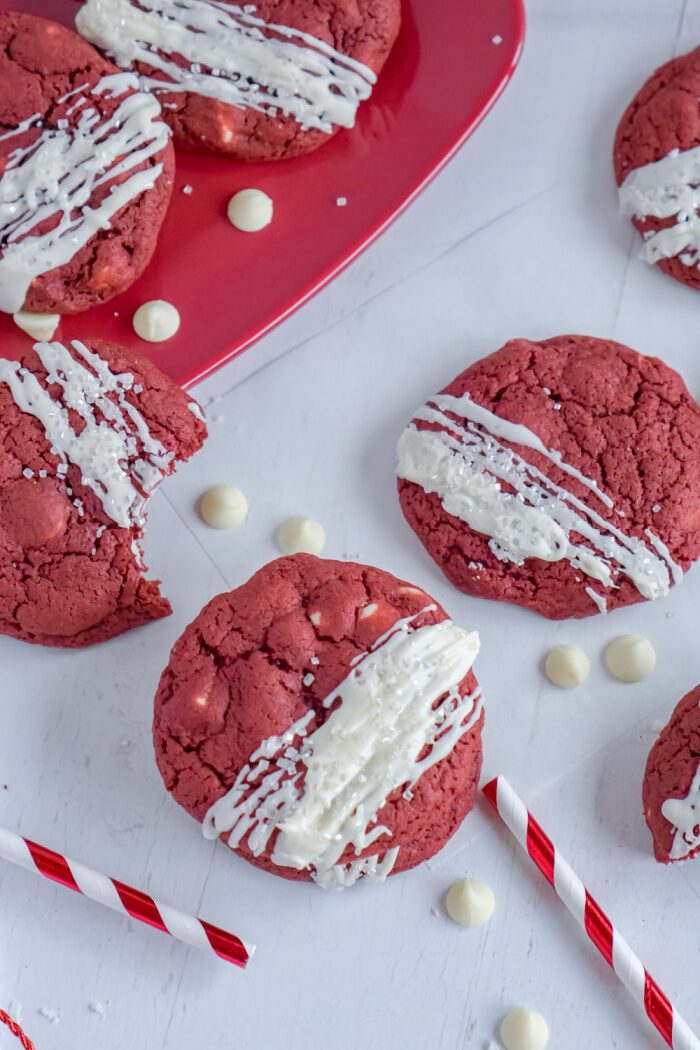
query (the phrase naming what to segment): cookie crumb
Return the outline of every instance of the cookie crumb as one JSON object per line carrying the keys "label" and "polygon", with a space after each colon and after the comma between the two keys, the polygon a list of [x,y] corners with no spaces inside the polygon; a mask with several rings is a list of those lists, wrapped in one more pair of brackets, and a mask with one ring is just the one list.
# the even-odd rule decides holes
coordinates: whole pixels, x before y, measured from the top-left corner
{"label": "cookie crumb", "polygon": [[45,1006],[39,1007],[38,1013],[51,1024],[59,1024],[61,1015],[60,1010]]}

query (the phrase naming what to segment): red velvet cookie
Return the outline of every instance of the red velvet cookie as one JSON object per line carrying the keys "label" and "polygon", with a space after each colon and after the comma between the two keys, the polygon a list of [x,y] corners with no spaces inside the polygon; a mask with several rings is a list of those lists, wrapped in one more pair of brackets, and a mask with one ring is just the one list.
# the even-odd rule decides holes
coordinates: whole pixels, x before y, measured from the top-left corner
{"label": "red velvet cookie", "polygon": [[481,764],[482,708],[471,667],[479,639],[455,626],[429,595],[379,569],[296,554],[267,565],[242,586],[211,601],[175,645],[155,698],[154,739],[157,762],[166,786],[178,802],[203,825],[208,837],[220,836],[250,863],[290,879],[315,879],[324,885],[349,884],[361,875],[378,877],[410,868],[437,853],[472,808]]}
{"label": "red velvet cookie", "polygon": [[643,786],[643,801],[646,820],[653,837],[655,858],[662,864],[687,859],[700,852],[700,686],[696,686],[680,701],[651,751],[647,763]]}
{"label": "red velvet cookie", "polygon": [[[204,150],[244,161],[279,160],[311,152],[329,140],[340,124],[352,127],[355,103],[367,97],[392,48],[400,27],[400,0],[260,0],[251,6],[231,5],[232,13],[170,2],[160,16],[147,1],[135,16],[135,0],[90,0],[77,16],[77,28],[87,39],[141,74],[144,84],[157,91],[178,147]],[[237,45],[242,30],[261,36],[265,49],[244,60]],[[310,100],[317,100],[319,87],[331,108],[345,95],[351,103],[346,113],[313,108]],[[177,23],[179,30],[190,29],[186,49],[181,35],[171,40],[165,27]],[[161,90],[160,84],[179,81],[176,91]],[[284,70],[268,63],[280,54],[285,64]],[[150,47],[147,51],[137,41],[148,32]],[[259,42],[246,37],[244,46],[258,48]],[[317,125],[316,116],[329,123],[325,130]],[[156,47],[159,61],[148,60]],[[312,68],[314,72],[312,85],[307,82]],[[328,75],[328,59],[334,64]]]}
{"label": "red velvet cookie", "polygon": [[693,152],[700,149],[700,47],[687,54],[676,58],[661,67],[648,79],[627,108],[618,127],[614,147],[614,166],[623,208],[644,238],[643,257],[677,280],[700,290],[699,237],[687,223],[687,218],[694,218],[699,201],[679,200],[679,194],[692,194],[691,187],[697,186],[700,157]]}
{"label": "red velvet cookie", "polygon": [[139,92],[136,78],[123,73],[76,34],[54,22],[24,14],[1,13],[0,26],[0,202],[17,201],[11,215],[4,217],[0,206],[0,308],[12,313],[20,310],[74,314],[113,297],[135,282],[150,261],[171,195],[175,154],[153,97]]}
{"label": "red velvet cookie", "polygon": [[399,440],[398,490],[405,518],[451,582],[468,594],[516,603],[551,618],[582,617],[663,595],[700,554],[700,411],[679,376],[659,360],[643,356],[617,343],[581,336],[563,336],[536,343],[520,338],[472,365],[421,410]]}
{"label": "red velvet cookie", "polygon": [[170,607],[155,581],[146,579],[138,544],[142,534],[145,499],[164,476],[200,447],[206,433],[200,410],[181,389],[147,361],[121,347],[93,339],[84,344],[39,343],[18,361],[0,360],[0,633],[34,643],[81,648],[169,614]]}

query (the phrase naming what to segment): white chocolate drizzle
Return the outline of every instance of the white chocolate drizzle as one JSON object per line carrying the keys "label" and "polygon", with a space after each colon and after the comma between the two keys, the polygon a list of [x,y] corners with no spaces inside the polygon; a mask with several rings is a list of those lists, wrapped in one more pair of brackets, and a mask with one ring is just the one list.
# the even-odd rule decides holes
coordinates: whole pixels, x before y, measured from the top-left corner
{"label": "white chocolate drizzle", "polygon": [[399,847],[394,847],[385,853],[383,857],[377,854],[346,864],[336,864],[329,868],[321,868],[312,872],[312,879],[321,889],[330,889],[341,890],[353,885],[360,879],[369,883],[376,883],[383,882],[393,869],[399,854]]}
{"label": "white chocolate drizzle", "polygon": [[320,886],[342,888],[362,876],[381,881],[392,868],[399,848],[394,847],[347,864],[338,863],[350,845],[358,856],[380,839],[391,838],[391,828],[377,824],[377,815],[389,796],[401,786],[410,792],[424,772],[447,757],[481,716],[482,702],[478,694],[462,696],[458,688],[472,666],[480,647],[477,633],[464,631],[448,620],[431,626],[414,627],[422,613],[398,621],[354,666],[338,687],[323,700],[323,707],[330,712],[323,725],[309,732],[315,713],[311,709],[284,734],[266,739],[240,771],[231,789],[211,806],[203,822],[203,834],[210,839],[226,834],[232,850],[245,840],[254,857],[262,854],[275,834],[271,859],[280,866],[309,871]]}
{"label": "white chocolate drizzle", "polygon": [[[489,546],[498,559],[520,565],[530,557],[554,563],[566,558],[574,567],[606,589],[615,587],[618,573],[628,577],[643,596],[650,600],[667,594],[671,578],[678,583],[684,574],[660,539],[646,529],[649,546],[638,537],[627,535],[604,515],[561,486],[499,439],[530,448],[547,457],[556,467],[590,489],[608,512],[616,512],[611,499],[590,479],[564,461],[560,452],[546,447],[537,435],[522,425],[505,421],[467,396],[436,395],[429,404],[419,409],[398,442],[398,476],[421,486],[428,493],[436,493],[446,511],[464,521],[476,531],[490,537]],[[589,596],[604,612],[605,596],[586,586]],[[437,431],[417,427],[416,420],[441,427]],[[574,533],[586,542],[572,541]],[[466,425],[456,422],[453,416],[459,417]]]}
{"label": "white chocolate drizzle", "polygon": [[[40,275],[67,263],[101,229],[109,229],[113,215],[146,190],[151,189],[163,170],[159,163],[133,173],[133,169],[164,149],[170,132],[160,119],[160,105],[153,96],[138,90],[138,81],[132,73],[118,73],[102,77],[88,95],[115,98],[126,95],[109,118],[102,118],[94,105],[84,105],[74,128],[45,128],[31,145],[13,150],[0,180],[0,309],[13,314],[21,309],[31,282]],[[110,182],[110,191],[98,206],[89,205],[94,192]],[[15,135],[30,128],[38,119],[33,117],[15,129]],[[53,224],[45,233],[32,232],[49,221]],[[74,91],[58,101],[63,103]]]}
{"label": "white chocolate drizzle", "polygon": [[644,242],[641,255],[645,261],[652,265],[663,259],[678,257],[687,266],[700,266],[700,215],[700,146],[685,151],[673,150],[665,157],[631,171],[618,190],[622,213],[642,220],[675,218],[674,224],[658,230],[648,230],[643,234]]}
{"label": "white chocolate drizzle", "polygon": [[675,829],[673,845],[669,855],[670,859],[676,861],[685,859],[700,848],[700,764],[699,764],[687,796],[683,799],[669,798],[665,800],[661,808],[662,815]]}
{"label": "white chocolate drizzle", "polygon": [[[139,0],[138,6],[131,0],[89,0],[77,13],[76,24],[80,34],[97,46],[108,51],[120,66],[127,67],[143,62],[157,72],[140,76],[143,87],[150,91],[191,92],[241,108],[248,108],[274,116],[280,113],[293,117],[304,129],[313,128],[329,133],[333,126],[353,127],[359,104],[370,96],[376,77],[372,70],[307,32],[268,22],[254,15],[255,5],[241,6],[209,0]],[[174,53],[185,59],[185,68],[172,59]]]}
{"label": "white chocolate drizzle", "polygon": [[[164,478],[174,457],[150,432],[145,419],[126,395],[133,389],[134,377],[129,373],[113,374],[105,361],[78,341],[72,341],[73,354],[59,342],[36,344],[34,348],[47,372],[45,383],[18,362],[0,359],[0,382],[7,384],[17,406],[41,422],[52,452],[62,460],[56,471],[58,478],[65,479],[68,462],[79,468],[83,484],[98,496],[106,514],[120,526],[127,528],[142,522],[144,501]],[[60,389],[59,397],[54,396],[48,385],[57,385]],[[75,427],[71,418],[72,411],[80,418],[80,425]]]}

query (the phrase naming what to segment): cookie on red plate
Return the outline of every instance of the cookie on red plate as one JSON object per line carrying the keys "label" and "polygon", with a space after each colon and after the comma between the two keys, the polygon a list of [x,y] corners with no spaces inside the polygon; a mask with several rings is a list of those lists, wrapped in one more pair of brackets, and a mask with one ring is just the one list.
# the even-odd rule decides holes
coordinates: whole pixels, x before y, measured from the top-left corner
{"label": "cookie on red plate", "polygon": [[16,360],[0,359],[0,633],[33,643],[76,648],[106,639],[171,612],[155,581],[147,580],[138,544],[142,536],[145,500],[162,479],[199,448],[207,431],[198,406],[148,361],[116,345],[90,339],[84,343],[40,343]]}
{"label": "cookie on red plate", "polygon": [[658,69],[647,81],[630,103],[619,124],[614,145],[614,167],[623,211],[630,217],[644,239],[642,257],[682,283],[700,289],[700,221],[697,216],[700,205],[700,194],[697,187],[700,182],[700,47],[687,54],[675,58]]}
{"label": "cookie on red plate", "polygon": [[144,85],[158,94],[178,146],[205,150],[245,161],[277,160],[308,153],[327,141],[339,127],[353,127],[358,106],[369,96],[399,31],[401,0],[259,0],[253,5],[203,3],[191,0],[88,0],[75,17],[79,32],[122,64],[138,71]]}
{"label": "cookie on red plate", "polygon": [[173,181],[174,153],[156,98],[139,90],[136,77],[119,70],[76,34],[54,22],[26,14],[0,13],[0,309],[13,313],[22,310],[73,314],[105,301],[127,288],[143,271],[150,260],[169,200]]}
{"label": "cookie on red plate", "polygon": [[400,500],[405,517],[437,564],[455,585],[469,594],[519,604],[550,618],[582,617],[664,595],[700,555],[700,411],[679,376],[658,359],[645,357],[620,344],[584,336],[562,336],[537,343],[518,338],[474,364],[419,410],[399,440],[397,469]]}
{"label": "cookie on red plate", "polygon": [[643,801],[646,820],[653,837],[655,857],[659,862],[666,863],[688,859],[700,852],[700,686],[696,686],[680,701],[651,751],[647,763],[643,786]]}
{"label": "cookie on red plate", "polygon": [[249,862],[289,879],[313,879],[324,887],[349,885],[361,877],[375,880],[412,867],[439,851],[472,807],[481,765],[482,705],[472,667],[478,648],[478,635],[459,629],[425,592],[373,567],[297,555],[276,560],[256,573],[246,584],[211,601],[176,643],[155,699],[154,741],[158,767],[172,796],[201,823],[206,837],[220,837]]}

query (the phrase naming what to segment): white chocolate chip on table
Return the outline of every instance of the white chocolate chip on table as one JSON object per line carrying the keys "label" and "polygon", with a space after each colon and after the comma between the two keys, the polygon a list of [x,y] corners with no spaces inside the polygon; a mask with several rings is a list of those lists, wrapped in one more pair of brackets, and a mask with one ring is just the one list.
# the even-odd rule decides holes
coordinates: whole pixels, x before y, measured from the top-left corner
{"label": "white chocolate chip on table", "polygon": [[539,1013],[524,1007],[519,1007],[509,1012],[503,1020],[500,1027],[500,1035],[506,1050],[544,1050],[549,1041],[549,1027],[545,1018]]}
{"label": "white chocolate chip on table", "polygon": [[13,315],[13,320],[18,327],[32,338],[38,341],[50,341],[53,337],[61,319],[59,314],[45,314],[26,311],[19,311]]}
{"label": "white chocolate chip on table", "polygon": [[164,300],[152,300],[141,305],[133,315],[133,326],[136,333],[141,339],[151,342],[159,342],[167,340],[176,334],[180,326],[180,314],[174,305]]}
{"label": "white chocolate chip on table", "polygon": [[628,634],[620,636],[609,643],[605,651],[605,663],[610,674],[621,681],[629,683],[639,682],[650,675],[656,666],[656,655],[653,645],[647,638],[637,635]]}
{"label": "white chocolate chip on table", "polygon": [[573,688],[585,682],[590,673],[590,661],[585,652],[576,646],[565,644],[551,649],[546,656],[544,666],[546,676],[552,684],[565,689]]}
{"label": "white chocolate chip on table", "polygon": [[326,540],[325,531],[320,523],[308,517],[302,516],[297,516],[289,519],[280,525],[276,533],[276,542],[283,554],[288,555],[303,553],[319,555],[324,548]]}
{"label": "white chocolate chip on table", "polygon": [[273,200],[262,191],[249,187],[238,192],[230,199],[227,210],[228,219],[235,228],[243,232],[258,232],[266,227],[271,223],[273,215]]}
{"label": "white chocolate chip on table", "polygon": [[249,507],[246,496],[240,489],[226,485],[217,485],[207,490],[202,496],[199,502],[199,513],[204,522],[212,528],[227,529],[235,527],[241,524],[247,516]]}
{"label": "white chocolate chip on table", "polygon": [[475,927],[483,925],[491,919],[495,909],[495,896],[490,886],[481,880],[470,878],[464,878],[454,883],[450,888],[445,899],[445,904],[448,915],[456,923],[465,927]]}

